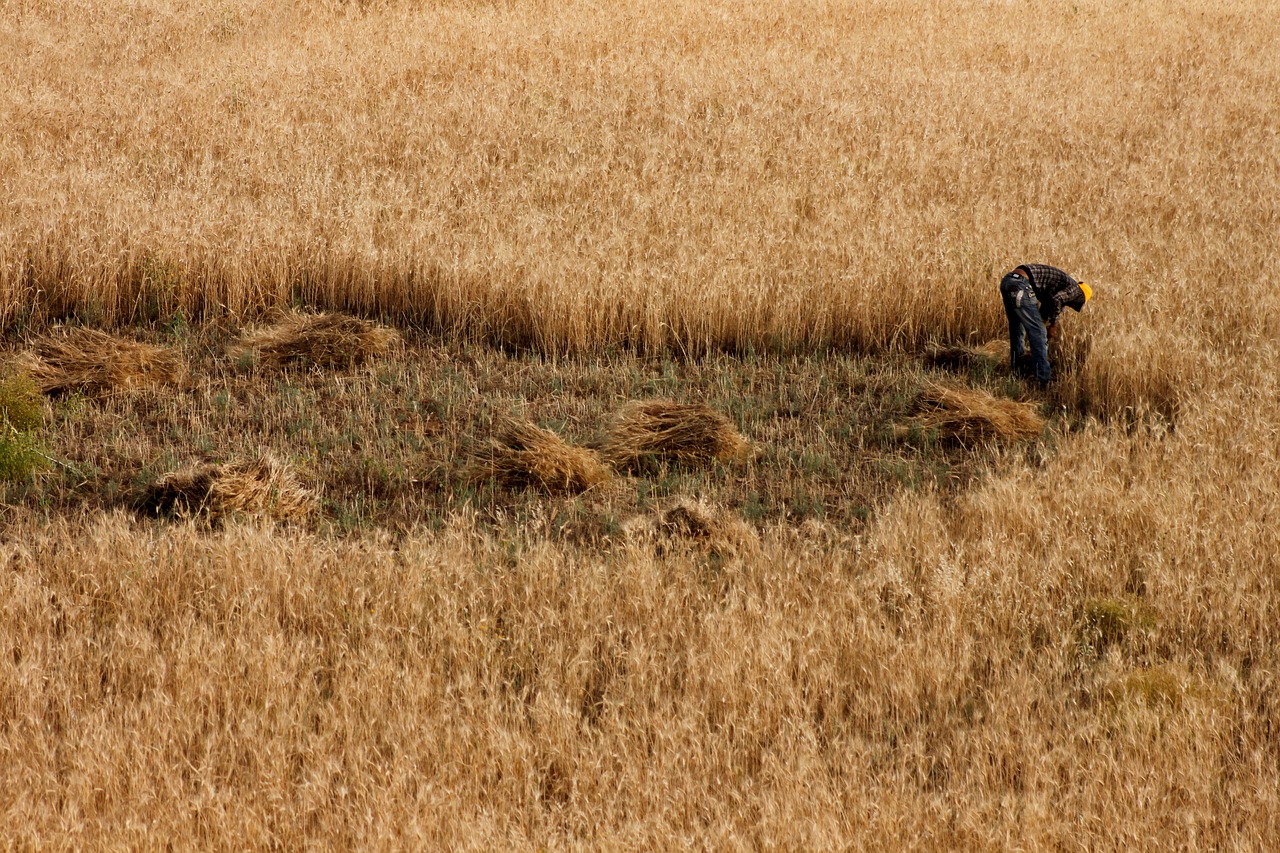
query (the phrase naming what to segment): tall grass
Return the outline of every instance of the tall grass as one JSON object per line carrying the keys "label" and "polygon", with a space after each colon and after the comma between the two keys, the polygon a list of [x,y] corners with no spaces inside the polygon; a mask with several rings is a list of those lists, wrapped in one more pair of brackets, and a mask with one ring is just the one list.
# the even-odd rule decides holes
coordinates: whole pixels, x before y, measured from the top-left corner
{"label": "tall grass", "polygon": [[804,1],[778,4],[344,4],[231,2],[207,6],[23,3],[2,24],[13,48],[6,53],[0,169],[9,199],[0,220],[0,323],[77,316],[120,324],[180,310],[189,317],[252,312],[289,302],[391,315],[416,323],[554,351],[632,345],[647,348],[881,347],[995,332],[1002,320],[994,288],[1001,271],[1024,259],[1054,262],[1098,285],[1099,300],[1083,319],[1107,344],[1097,348],[1095,391],[1123,387],[1115,372],[1185,376],[1174,352],[1275,326],[1234,299],[1234,282],[1275,276],[1275,260],[1255,249],[1274,238],[1276,83],[1270,17],[1256,5],[1057,3],[1027,15],[1000,3],[841,3]]}

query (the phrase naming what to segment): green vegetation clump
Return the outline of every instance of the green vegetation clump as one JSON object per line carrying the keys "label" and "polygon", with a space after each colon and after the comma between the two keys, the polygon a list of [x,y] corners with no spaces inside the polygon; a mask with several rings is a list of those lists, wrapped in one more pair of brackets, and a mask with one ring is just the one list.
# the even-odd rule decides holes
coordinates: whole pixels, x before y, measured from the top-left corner
{"label": "green vegetation clump", "polygon": [[1144,706],[1153,708],[1163,706],[1176,708],[1181,706],[1185,690],[1182,677],[1171,669],[1163,667],[1150,667],[1138,670],[1128,675],[1119,686],[1118,694]]}
{"label": "green vegetation clump", "polygon": [[42,396],[34,380],[25,374],[17,373],[7,377],[0,382],[0,415],[6,427],[21,432],[32,432],[44,424],[44,413]]}
{"label": "green vegetation clump", "polygon": [[1081,638],[1083,643],[1099,651],[1108,647],[1125,643],[1138,633],[1152,629],[1157,622],[1150,609],[1138,603],[1106,598],[1093,598],[1085,601],[1080,607],[1079,618]]}
{"label": "green vegetation clump", "polygon": [[37,472],[47,469],[49,461],[33,437],[24,433],[12,432],[0,439],[0,482],[24,482],[30,480]]}
{"label": "green vegetation clump", "polygon": [[0,381],[0,482],[26,482],[38,472],[48,467],[48,458],[32,434],[45,423],[42,397],[35,382],[25,374],[13,374]]}

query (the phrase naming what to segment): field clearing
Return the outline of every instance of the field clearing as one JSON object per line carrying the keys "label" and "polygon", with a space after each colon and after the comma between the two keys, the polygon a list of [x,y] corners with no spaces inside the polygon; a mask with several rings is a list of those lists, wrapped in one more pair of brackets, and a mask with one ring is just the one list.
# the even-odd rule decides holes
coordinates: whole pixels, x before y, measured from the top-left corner
{"label": "field clearing", "polygon": [[[169,386],[58,392],[42,402],[30,437],[49,469],[0,486],[0,837],[20,847],[741,848],[1273,849],[1280,844],[1280,322],[1280,156],[1280,3],[929,2],[567,3],[0,0],[0,362],[68,329],[100,329],[173,350],[186,370]],[[597,447],[611,415],[637,399],[708,405],[741,431],[755,451],[737,460],[652,462],[573,495],[476,479],[476,464],[504,417]],[[1080,365],[1043,398],[991,365],[928,367],[932,347],[982,343],[1003,333],[998,276],[1019,261],[1053,262],[1094,285],[1096,298],[1065,324]],[[262,453],[297,475],[309,498],[299,520],[153,516],[141,498],[168,472],[235,465]],[[240,345],[283,309],[348,312],[397,330],[363,363],[278,364]],[[1025,440],[946,440],[919,406],[937,382],[1038,405],[1045,431]],[[0,470],[19,465],[17,415],[8,407]]]}

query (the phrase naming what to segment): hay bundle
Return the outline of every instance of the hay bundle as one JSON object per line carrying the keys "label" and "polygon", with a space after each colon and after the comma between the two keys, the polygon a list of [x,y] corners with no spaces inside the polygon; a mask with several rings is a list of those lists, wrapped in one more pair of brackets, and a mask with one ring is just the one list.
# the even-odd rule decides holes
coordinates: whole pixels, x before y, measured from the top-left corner
{"label": "hay bundle", "polygon": [[652,514],[635,516],[623,522],[623,531],[630,539],[655,542],[661,550],[673,543],[679,543],[723,557],[744,557],[759,550],[759,538],[754,529],[740,518],[699,500],[682,498]]}
{"label": "hay bundle", "polygon": [[596,451],[567,443],[554,433],[525,422],[507,419],[499,424],[491,441],[479,456],[475,478],[493,479],[509,487],[536,487],[551,492],[578,493],[607,482],[612,476]]}
{"label": "hay bundle", "polygon": [[238,360],[250,358],[256,362],[275,368],[309,364],[324,367],[343,367],[364,362],[384,354],[401,339],[396,331],[362,319],[338,313],[312,315],[290,314],[278,324],[246,335],[231,351],[232,357]]}
{"label": "hay bundle", "polygon": [[[963,344],[945,346],[932,344],[926,351],[924,362],[928,366],[961,371],[976,368],[1007,370],[1010,344],[1007,339],[994,339],[976,347]],[[1089,352],[1091,343],[1089,336],[1068,322],[1057,327],[1057,332],[1048,342],[1048,354],[1055,376],[1064,376],[1078,372],[1082,369]],[[1023,359],[1029,359],[1029,355],[1024,350]]]}
{"label": "hay bundle", "polygon": [[996,339],[976,347],[964,344],[946,345],[936,344],[928,346],[925,356],[925,365],[954,370],[966,370],[977,367],[993,369],[1008,365],[1009,342],[1005,339]]}
{"label": "hay bundle", "polygon": [[921,426],[936,430],[942,435],[964,444],[971,444],[991,439],[1024,440],[1039,437],[1046,422],[1037,412],[1034,404],[999,398],[979,389],[931,384],[924,389],[919,400],[921,411],[918,420]]}
{"label": "hay bundle", "polygon": [[44,394],[58,394],[76,392],[99,395],[125,388],[179,383],[186,373],[180,354],[173,350],[117,337],[97,330],[81,327],[57,332],[37,342],[32,349],[17,358],[17,366],[30,377]]}
{"label": "hay bundle", "polygon": [[197,515],[216,521],[232,515],[258,515],[283,520],[303,517],[314,508],[314,499],[310,492],[302,487],[289,467],[267,454],[218,466],[209,464],[163,475],[143,496],[138,508],[154,514]]}
{"label": "hay bundle", "polygon": [[1003,338],[997,338],[989,341],[972,349],[978,356],[993,359],[1007,359],[1010,344],[1008,340]]}
{"label": "hay bundle", "polygon": [[683,461],[705,461],[716,459],[726,462],[747,459],[753,451],[752,445],[738,432],[728,418],[702,404],[684,404],[662,399],[645,401],[633,401],[618,413],[609,427],[601,448],[602,455],[611,465],[621,470],[641,468],[655,458],[673,459]]}

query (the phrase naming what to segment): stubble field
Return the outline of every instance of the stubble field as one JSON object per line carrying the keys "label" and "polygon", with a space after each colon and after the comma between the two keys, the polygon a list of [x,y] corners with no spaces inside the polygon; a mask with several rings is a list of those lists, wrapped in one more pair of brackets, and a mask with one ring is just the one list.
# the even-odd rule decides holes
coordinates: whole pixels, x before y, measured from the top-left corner
{"label": "stubble field", "polygon": [[[0,2],[0,320],[5,364],[0,495],[0,837],[18,848],[170,847],[588,848],[1269,849],[1280,843],[1280,532],[1280,369],[1276,245],[1280,227],[1280,8],[1274,2],[1000,3],[592,3]],[[486,477],[484,465],[505,422],[538,424],[579,447],[602,447],[613,419],[636,399],[707,405],[752,445],[731,459],[657,459],[578,493]],[[1054,262],[1095,286],[1095,300],[1065,321],[1073,367],[1043,396],[981,358],[957,370],[928,357],[940,346],[982,343],[1003,333],[998,276],[1020,261]],[[173,385],[71,390],[42,398],[34,428],[17,427],[23,368],[43,342],[86,327],[167,348],[183,366]],[[296,475],[308,512],[162,513],[148,498],[168,473],[262,455]],[[358,363],[276,365],[236,344],[289,311],[345,311],[399,332],[392,347]],[[1047,421],[1033,438],[951,434],[927,418],[937,384],[1029,404]]]}

